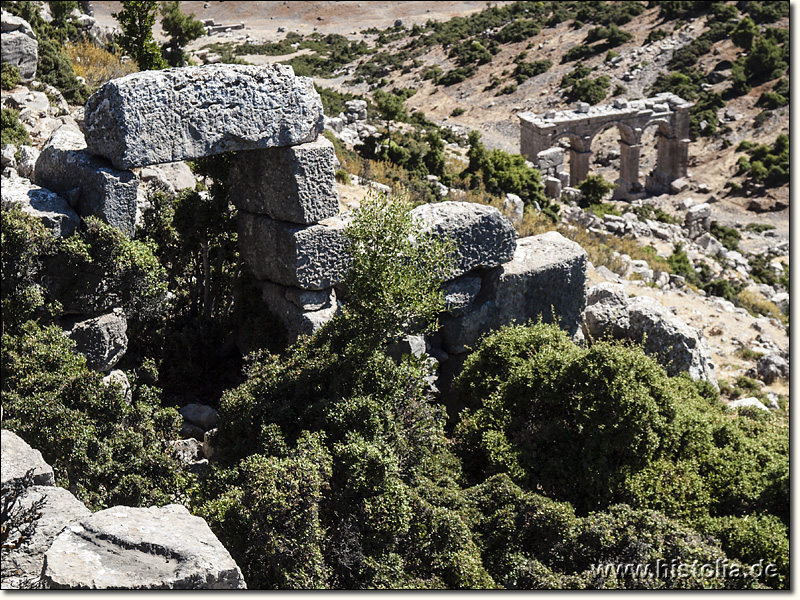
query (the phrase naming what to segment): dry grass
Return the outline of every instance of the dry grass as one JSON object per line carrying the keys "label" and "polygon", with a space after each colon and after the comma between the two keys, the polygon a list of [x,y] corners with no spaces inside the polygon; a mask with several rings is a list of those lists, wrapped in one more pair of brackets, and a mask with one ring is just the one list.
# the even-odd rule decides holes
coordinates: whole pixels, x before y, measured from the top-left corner
{"label": "dry grass", "polygon": [[64,50],[71,62],[76,75],[85,79],[86,83],[93,91],[108,81],[139,71],[137,64],[132,60],[127,60],[123,62],[121,53],[113,54],[88,41],[83,41],[76,43],[66,43]]}
{"label": "dry grass", "polygon": [[761,294],[752,290],[746,289],[737,294],[736,299],[738,305],[744,307],[749,312],[754,315],[763,315],[781,320],[784,316],[776,305],[762,296]]}

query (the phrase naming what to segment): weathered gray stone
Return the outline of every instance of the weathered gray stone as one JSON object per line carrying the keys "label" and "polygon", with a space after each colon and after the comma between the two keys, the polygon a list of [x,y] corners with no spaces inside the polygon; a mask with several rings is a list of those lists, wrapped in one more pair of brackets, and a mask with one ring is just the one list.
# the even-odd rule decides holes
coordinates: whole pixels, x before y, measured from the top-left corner
{"label": "weathered gray stone", "polygon": [[0,36],[0,53],[2,57],[2,63],[13,65],[19,69],[22,82],[27,84],[34,79],[38,63],[38,44],[36,36],[28,22],[2,10],[1,18],[2,36]]}
{"label": "weathered gray stone", "polygon": [[705,249],[706,253],[711,256],[716,256],[724,252],[725,248],[712,234],[706,232],[695,239],[696,244]]}
{"label": "weathered gray stone", "polygon": [[514,322],[523,324],[540,316],[544,322],[556,323],[573,336],[580,325],[585,299],[584,287],[586,264],[586,253],[579,245],[554,232],[520,239],[512,260],[491,270],[484,280],[482,289],[472,311],[457,317],[446,315],[442,317],[443,349],[452,354],[460,354],[475,346],[482,335]]}
{"label": "weathered gray stone", "polygon": [[709,229],[711,221],[711,206],[705,202],[688,208],[685,217],[684,227],[686,228],[688,237],[692,239],[698,238],[702,235]]}
{"label": "weathered gray stone", "polygon": [[735,400],[729,403],[728,406],[733,409],[747,407],[752,407],[769,412],[769,409],[760,401],[754,397],[744,398]]}
{"label": "weathered gray stone", "polygon": [[444,283],[443,288],[445,296],[445,303],[446,309],[451,316],[458,316],[464,314],[470,310],[479,294],[482,286],[482,281],[481,276],[466,274],[457,278]]}
{"label": "weathered gray stone", "polygon": [[202,450],[202,443],[199,439],[190,438],[188,439],[174,440],[169,442],[172,449],[172,456],[181,463],[188,465],[204,458]]}
{"label": "weathered gray stone", "polygon": [[270,281],[307,290],[320,290],[331,287],[342,282],[346,267],[343,235],[346,221],[339,216],[324,220],[315,225],[303,226],[277,221],[266,216],[240,211],[238,215],[238,226],[240,251],[256,278],[263,281]]}
{"label": "weathered gray stone", "polygon": [[12,144],[5,144],[0,151],[0,165],[4,170],[6,167],[10,167],[15,170],[17,165],[15,156],[17,151],[17,147]]}
{"label": "weathered gray stone", "polygon": [[139,180],[132,172],[115,170],[105,161],[89,155],[83,135],[74,123],[68,122],[57,129],[45,145],[36,163],[35,175],[37,184],[60,194],[68,194],[74,198],[74,207],[81,216],[95,215],[132,238],[135,228],[137,191]]}
{"label": "weathered gray stone", "polygon": [[338,211],[338,197],[334,173],[335,154],[333,144],[324,137],[319,137],[316,141],[289,147],[268,149],[239,153],[232,168],[228,187],[232,201],[240,209],[251,213],[268,215],[274,219],[301,224],[311,224],[336,215]]}
{"label": "weathered gray stone", "polygon": [[45,462],[40,451],[32,448],[21,438],[16,434],[3,428],[0,432],[0,446],[2,457],[0,464],[0,478],[3,486],[15,480],[22,480],[30,469],[33,469],[33,484],[39,486],[54,486],[54,473],[52,467]]}
{"label": "weathered gray stone", "polygon": [[127,323],[124,313],[121,309],[115,309],[110,313],[77,322],[68,327],[68,336],[75,341],[76,351],[85,356],[88,368],[102,372],[106,372],[112,369],[127,351]]}
{"label": "weathered gray stone", "polygon": [[301,335],[310,335],[334,317],[338,309],[335,290],[331,288],[317,291],[308,291],[273,283],[268,281],[263,284],[263,300],[268,308],[284,325],[289,343],[293,343]]}
{"label": "weathered gray stone", "polygon": [[779,379],[788,380],[790,374],[789,363],[777,354],[769,354],[760,358],[757,363],[757,372],[759,377],[768,385]]}
{"label": "weathered gray stone", "polygon": [[564,164],[564,148],[552,147],[545,150],[538,152],[536,156],[536,160],[539,170],[543,172],[549,171],[551,169],[556,169]]}
{"label": "weathered gray stone", "polygon": [[190,403],[179,409],[179,413],[189,422],[201,428],[204,432],[216,427],[219,422],[218,412],[210,406],[196,403]]}
{"label": "weathered gray stone", "polygon": [[310,78],[294,76],[292,68],[284,65],[252,66],[222,64],[140,72],[107,82],[87,101],[84,123],[89,152],[108,158],[119,170],[190,159],[231,151],[251,150],[305,143],[315,140],[323,130],[323,113],[321,101]]}
{"label": "weathered gray stone", "polygon": [[513,259],[516,242],[516,233],[510,220],[502,215],[496,208],[474,203],[450,201],[423,205],[412,210],[412,217],[422,222],[424,228],[431,231],[438,237],[449,237],[455,241],[457,261],[451,279],[479,267],[494,267]]}
{"label": "weathered gray stone", "polygon": [[7,210],[13,206],[17,206],[24,212],[40,220],[45,227],[58,237],[66,237],[72,234],[80,224],[79,218],[75,211],[70,207],[66,200],[57,194],[33,184],[28,179],[11,177],[4,180],[0,192],[2,199],[2,208]]}
{"label": "weathered gray stone", "polygon": [[39,150],[31,146],[26,145],[22,145],[19,150],[20,156],[16,168],[18,173],[21,177],[29,179],[31,181],[35,181],[35,165],[40,154]]}
{"label": "weathered gray stone", "polygon": [[545,190],[545,194],[548,198],[559,199],[561,198],[562,188],[562,182],[559,178],[555,177],[546,177],[544,181]]}
{"label": "weathered gray stone", "polygon": [[40,500],[44,501],[34,525],[32,536],[25,544],[17,547],[3,548],[2,570],[3,588],[12,587],[27,587],[26,583],[34,581],[41,575],[45,553],[50,547],[56,536],[71,522],[89,517],[91,513],[80,501],[67,490],[59,487],[35,485],[27,489],[17,500],[14,510],[24,510],[29,509]]}
{"label": "weathered gray stone", "polygon": [[188,189],[195,189],[197,181],[195,177],[188,165],[182,161],[150,166],[142,169],[139,176],[143,183],[151,183],[156,182],[159,186],[173,194]]}
{"label": "weathered gray stone", "polygon": [[715,366],[712,359],[709,347],[701,331],[691,327],[674,315],[665,307],[656,300],[648,297],[636,297],[628,300],[628,306],[630,326],[627,337],[639,343],[644,342],[644,352],[655,357],[672,377],[686,371],[692,378],[706,380],[716,386]]}
{"label": "weathered gray stone", "polygon": [[584,333],[587,338],[598,338],[608,335],[618,338],[624,337],[630,325],[627,304],[627,295],[622,285],[611,283],[601,283],[588,290],[586,300],[583,325]]}
{"label": "weathered gray stone", "polygon": [[43,579],[52,589],[244,589],[246,585],[238,567],[203,519],[193,516],[181,505],[173,504],[162,507],[138,508],[119,506],[103,510],[70,525],[58,535],[45,556]]}
{"label": "weathered gray stone", "polygon": [[518,195],[510,193],[507,193],[504,199],[503,206],[503,211],[515,225],[522,223],[524,216],[524,203]]}

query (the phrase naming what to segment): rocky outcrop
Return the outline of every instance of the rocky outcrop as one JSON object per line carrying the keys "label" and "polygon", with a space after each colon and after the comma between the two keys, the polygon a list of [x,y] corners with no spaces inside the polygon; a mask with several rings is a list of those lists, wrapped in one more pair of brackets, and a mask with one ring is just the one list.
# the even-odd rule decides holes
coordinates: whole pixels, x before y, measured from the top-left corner
{"label": "rocky outcrop", "polygon": [[628,298],[622,287],[612,284],[602,284],[587,292],[587,305],[584,315],[584,332],[587,338],[596,339],[607,337],[619,339],[629,339],[637,343],[641,343],[646,354],[655,357],[671,376],[685,371],[694,379],[706,380],[716,386],[715,368],[708,344],[700,331],[689,326],[654,299],[647,297]]}
{"label": "rocky outcrop", "polygon": [[238,154],[231,170],[229,189],[232,200],[239,209],[252,213],[266,215],[277,220],[307,225],[335,216],[338,211],[338,197],[334,175],[335,154],[333,144],[323,136],[315,141],[288,147],[267,149]]}
{"label": "rocky outcrop", "polygon": [[28,472],[32,470],[33,479],[32,484],[40,486],[54,486],[54,471],[44,460],[40,451],[33,449],[16,434],[8,430],[3,429],[0,433],[0,444],[2,459],[0,466],[1,479],[3,487],[16,480],[24,480]]}
{"label": "rocky outcrop", "polygon": [[75,341],[76,351],[85,356],[87,367],[100,372],[106,372],[112,369],[127,351],[128,340],[126,335],[127,323],[124,313],[121,309],[116,309],[110,313],[76,322],[67,327],[68,336]]}
{"label": "rocky outcrop", "polygon": [[287,334],[292,340],[301,335],[310,335],[334,317],[339,308],[335,289],[331,287],[321,290],[303,290],[297,287],[285,286],[266,281],[263,284],[263,301],[273,314],[278,317],[287,329]]}
{"label": "rocky outcrop", "polygon": [[2,207],[5,211],[14,206],[18,207],[24,212],[40,220],[45,227],[58,237],[68,237],[76,230],[80,222],[78,215],[69,205],[66,200],[57,194],[33,184],[28,179],[14,177],[4,179],[0,193],[2,194]]}
{"label": "rocky outcrop", "polygon": [[486,272],[482,280],[480,291],[470,302],[470,309],[459,315],[446,315],[442,317],[443,350],[451,354],[461,354],[476,346],[480,338],[488,332],[513,323],[522,324],[539,318],[548,323],[557,322],[561,328],[574,335],[578,330],[585,301],[584,290],[586,262],[586,253],[579,245],[554,232],[520,239],[512,260]]}
{"label": "rocky outcrop", "polygon": [[2,10],[1,18],[2,36],[0,35],[2,63],[9,64],[18,68],[22,82],[27,83],[34,79],[38,64],[38,42],[35,34],[30,24],[22,18],[14,16]]}
{"label": "rocky outcrop", "polygon": [[25,543],[13,548],[3,550],[2,572],[3,588],[11,587],[26,588],[40,577],[43,568],[45,552],[49,549],[57,535],[72,522],[90,516],[91,512],[69,491],[60,487],[36,485],[26,489],[17,499],[15,509],[21,512],[32,511],[39,515],[33,524],[32,533]]}
{"label": "rocky outcrop", "polygon": [[244,589],[246,585],[238,567],[202,518],[192,516],[183,505],[172,504],[164,507],[136,508],[120,506],[103,510],[70,525],[58,535],[45,556],[43,580],[48,587],[59,589]]}
{"label": "rocky outcrop", "polygon": [[769,354],[758,359],[756,370],[759,377],[767,384],[771,384],[780,379],[788,380],[790,372],[789,367],[789,363],[781,356],[777,354]]}
{"label": "rocky outcrop", "polygon": [[455,243],[456,266],[451,276],[453,278],[480,267],[495,267],[511,260],[514,255],[516,244],[516,233],[512,223],[495,208],[479,204],[463,202],[443,202],[422,205],[412,210],[412,218],[421,221],[423,229],[430,231],[437,237],[452,239]]}
{"label": "rocky outcrop", "polygon": [[108,158],[118,170],[197,158],[231,151],[252,150],[299,144],[315,140],[323,128],[323,114],[321,101],[309,78],[295,77],[291,67],[277,64],[263,67],[224,64],[140,72],[107,82],[87,101],[84,124],[89,153]]}
{"label": "rocky outcrop", "polygon": [[139,180],[132,172],[116,170],[104,160],[91,156],[87,151],[84,136],[73,121],[63,125],[55,131],[43,148],[36,164],[36,184],[65,196],[80,216],[94,215],[132,237],[135,229],[137,191]]}

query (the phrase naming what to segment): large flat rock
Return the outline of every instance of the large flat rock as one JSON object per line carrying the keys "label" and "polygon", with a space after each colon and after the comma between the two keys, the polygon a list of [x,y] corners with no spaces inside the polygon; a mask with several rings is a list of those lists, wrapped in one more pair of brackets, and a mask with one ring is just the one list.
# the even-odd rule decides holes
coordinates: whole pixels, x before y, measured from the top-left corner
{"label": "large flat rock", "polygon": [[241,571],[203,519],[192,515],[181,505],[173,504],[162,507],[138,508],[119,506],[97,512],[89,517],[73,523],[58,535],[45,556],[43,580],[50,588],[59,589],[242,589],[246,587]]}
{"label": "large flat rock", "polygon": [[315,225],[303,226],[272,219],[266,216],[240,211],[238,215],[239,247],[242,255],[257,279],[308,290],[322,290],[341,283],[345,275],[347,262],[344,246],[345,219],[339,216],[326,219]]}
{"label": "large flat rock", "polygon": [[449,237],[456,242],[456,266],[452,278],[481,267],[496,267],[512,259],[516,246],[516,233],[512,223],[497,208],[474,203],[448,201],[446,202],[426,204],[413,209],[412,216],[422,222],[423,226],[439,237]]}
{"label": "large flat rock", "polygon": [[0,443],[2,458],[0,469],[2,485],[18,480],[23,480],[29,470],[33,469],[33,484],[41,486],[54,486],[54,473],[52,467],[45,462],[40,451],[32,448],[16,434],[8,430],[3,429],[0,433]]}
{"label": "large flat rock", "polygon": [[581,322],[581,314],[585,304],[585,284],[586,253],[578,244],[567,239],[556,232],[549,232],[545,234],[519,239],[512,260],[491,270],[484,279],[481,289],[470,310],[458,316],[446,315],[441,319],[444,350],[452,354],[460,354],[475,348],[482,335],[512,323],[522,324],[541,317],[544,322],[557,324],[571,335],[576,333]]}
{"label": "large flat rock", "polygon": [[89,517],[91,513],[77,498],[64,488],[47,486],[33,486],[26,489],[17,499],[12,512],[17,513],[29,511],[41,502],[40,507],[37,512],[39,516],[33,523],[33,531],[29,538],[12,548],[3,551],[2,570],[3,587],[26,587],[28,583],[36,579],[41,575],[45,553],[50,547],[56,536],[71,522]]}
{"label": "large flat rock", "polygon": [[338,211],[338,196],[334,174],[335,153],[333,145],[327,138],[319,137],[316,141],[294,146],[239,153],[232,167],[229,182],[230,197],[238,209],[253,213],[267,215],[275,219],[301,224],[312,224],[336,215]]}
{"label": "large flat rock", "polygon": [[315,140],[323,130],[324,119],[321,101],[310,78],[295,76],[291,67],[283,65],[255,66],[221,64],[139,72],[106,83],[86,103],[84,126],[89,153],[108,158],[119,170],[190,159],[231,151],[250,150],[299,144]]}

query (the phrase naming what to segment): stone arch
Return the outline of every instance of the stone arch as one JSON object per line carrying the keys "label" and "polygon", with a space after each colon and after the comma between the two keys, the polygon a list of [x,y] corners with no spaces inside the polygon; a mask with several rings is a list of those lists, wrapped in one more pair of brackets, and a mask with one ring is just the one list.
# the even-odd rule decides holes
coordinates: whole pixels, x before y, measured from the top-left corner
{"label": "stone arch", "polygon": [[615,100],[613,104],[593,107],[580,103],[577,110],[550,112],[540,115],[520,112],[521,129],[520,150],[529,160],[536,161],[538,153],[548,149],[559,139],[566,138],[570,141],[570,183],[575,186],[588,175],[592,141],[598,134],[615,125],[620,132],[620,175],[615,193],[616,198],[630,199],[643,196],[645,192],[639,181],[639,164],[642,135],[645,129],[654,126],[658,127],[659,144],[656,169],[647,177],[645,189],[653,193],[663,193],[672,181],[686,175],[688,162],[689,126],[689,110],[692,104],[670,93],[664,93],[648,99],[633,101]]}

